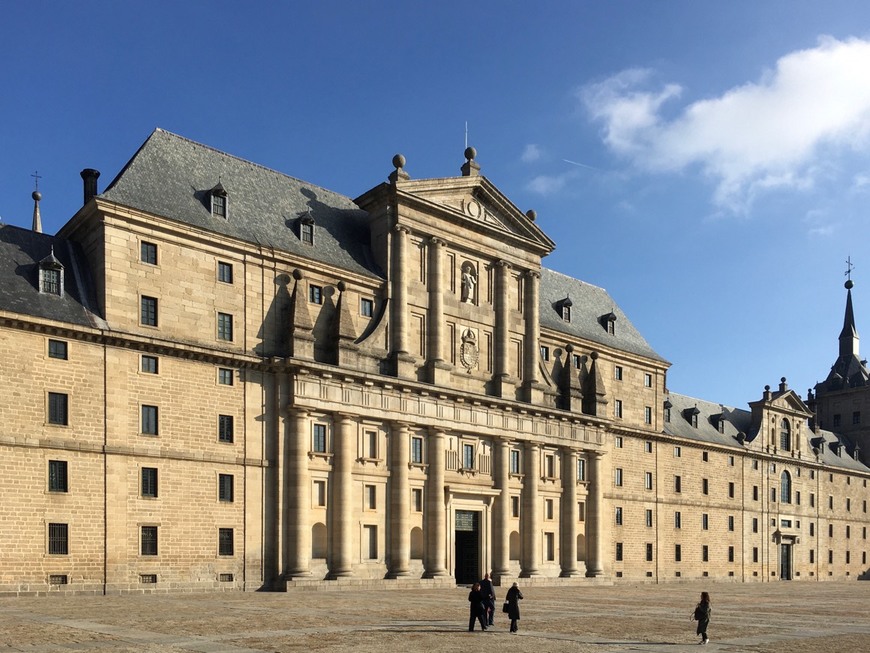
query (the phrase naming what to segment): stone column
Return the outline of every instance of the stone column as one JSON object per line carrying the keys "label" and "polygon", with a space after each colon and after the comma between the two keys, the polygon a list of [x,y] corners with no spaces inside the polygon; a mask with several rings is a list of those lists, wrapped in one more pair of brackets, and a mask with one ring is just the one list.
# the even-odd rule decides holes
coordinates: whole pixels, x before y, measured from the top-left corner
{"label": "stone column", "polygon": [[294,408],[289,411],[292,422],[292,432],[286,447],[287,455],[287,471],[285,475],[287,490],[287,521],[286,528],[287,552],[284,576],[289,578],[310,576],[310,563],[312,551],[311,528],[309,516],[311,503],[311,483],[308,464],[308,455],[311,448],[311,433],[308,410]]}
{"label": "stone column", "polygon": [[449,365],[445,362],[444,355],[446,344],[444,340],[444,297],[445,291],[443,275],[443,250],[446,243],[442,240],[433,236],[429,243],[429,272],[428,276],[429,294],[429,304],[427,353],[430,382],[437,384],[449,383]]}
{"label": "stone column", "polygon": [[396,225],[393,231],[393,246],[392,267],[390,272],[392,289],[392,302],[390,320],[392,355],[395,361],[397,376],[404,378],[410,376],[413,372],[413,360],[410,355],[410,345],[408,332],[407,283],[406,279],[408,264],[408,243],[409,229],[401,225]]}
{"label": "stone column", "polygon": [[577,566],[577,466],[578,456],[576,451],[566,447],[562,452],[562,482],[563,486],[561,501],[561,577],[572,577],[580,575]]}
{"label": "stone column", "polygon": [[524,545],[522,556],[520,576],[525,578],[539,575],[539,567],[542,537],[538,488],[540,473],[540,447],[537,443],[527,442],[525,446],[524,466],[523,501],[520,526]]}
{"label": "stone column", "polygon": [[524,338],[523,384],[527,401],[536,404],[542,400],[543,394],[540,387],[538,369],[540,357],[539,320],[540,313],[539,304],[539,298],[540,272],[531,270],[525,273],[524,312],[525,333]]}
{"label": "stone column", "polygon": [[425,578],[449,576],[446,566],[446,544],[447,540],[446,509],[444,491],[445,469],[445,432],[432,428],[428,438],[428,476],[426,486],[425,514],[426,542]]}
{"label": "stone column", "polygon": [[510,505],[509,472],[510,442],[500,439],[495,442],[494,478],[495,488],[501,492],[496,498],[493,513],[492,539],[493,545],[493,558],[492,569],[494,577],[498,579],[509,574],[510,533],[509,528]]}
{"label": "stone column", "polygon": [[510,373],[509,324],[509,311],[511,298],[510,277],[511,264],[506,261],[501,260],[495,263],[496,271],[496,290],[495,294],[494,357],[493,366],[494,370],[495,394],[501,397],[510,397],[511,389],[509,381]]}
{"label": "stone column", "polygon": [[335,431],[333,468],[330,492],[331,496],[330,515],[330,534],[332,546],[328,578],[352,577],[353,543],[353,484],[352,471],[357,448],[357,435],[354,422],[348,414],[335,414]]}
{"label": "stone column", "polygon": [[589,480],[586,510],[586,528],[587,564],[586,577],[604,576],[603,558],[604,548],[604,534],[603,530],[604,514],[604,488],[607,481],[604,460],[604,453],[596,451],[588,454],[589,470]]}
{"label": "stone column", "polygon": [[389,517],[390,551],[387,578],[396,578],[408,575],[410,570],[410,542],[409,519],[410,500],[409,473],[409,437],[408,425],[403,423],[392,423],[390,441],[390,504]]}

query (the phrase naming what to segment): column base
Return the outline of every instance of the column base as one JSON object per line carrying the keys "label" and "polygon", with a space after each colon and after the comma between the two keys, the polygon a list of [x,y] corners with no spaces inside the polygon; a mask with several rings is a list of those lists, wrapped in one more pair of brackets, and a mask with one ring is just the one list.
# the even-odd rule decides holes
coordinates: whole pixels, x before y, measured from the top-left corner
{"label": "column base", "polygon": [[451,575],[445,570],[435,570],[430,572],[424,572],[422,578],[427,579],[448,577]]}
{"label": "column base", "polygon": [[329,572],[326,577],[326,580],[336,580],[344,578],[353,578],[354,576],[353,572],[349,570],[341,571]]}
{"label": "column base", "polygon": [[565,570],[560,573],[560,578],[570,578],[583,577],[584,573],[579,570],[576,569],[572,570]]}
{"label": "column base", "polygon": [[410,571],[406,570],[402,570],[404,571],[387,572],[385,578],[390,579],[406,578],[411,576]]}

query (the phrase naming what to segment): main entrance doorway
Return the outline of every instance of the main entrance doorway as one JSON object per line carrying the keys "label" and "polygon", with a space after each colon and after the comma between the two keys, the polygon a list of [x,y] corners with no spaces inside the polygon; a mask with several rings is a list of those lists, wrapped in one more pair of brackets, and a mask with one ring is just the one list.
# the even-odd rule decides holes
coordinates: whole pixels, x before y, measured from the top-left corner
{"label": "main entrance doorway", "polygon": [[480,580],[480,512],[457,510],[455,514],[455,546],[454,555],[455,565],[454,574],[457,584],[469,584]]}
{"label": "main entrance doorway", "polygon": [[792,578],[791,572],[792,566],[792,544],[780,543],[780,580],[791,580]]}

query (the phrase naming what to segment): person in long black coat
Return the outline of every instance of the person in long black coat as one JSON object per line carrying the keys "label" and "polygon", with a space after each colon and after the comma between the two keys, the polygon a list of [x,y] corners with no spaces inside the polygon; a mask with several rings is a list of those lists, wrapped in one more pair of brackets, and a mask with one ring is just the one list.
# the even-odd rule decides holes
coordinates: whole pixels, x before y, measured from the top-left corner
{"label": "person in long black coat", "polygon": [[711,604],[710,597],[708,592],[702,592],[699,602],[693,614],[693,619],[698,621],[696,632],[702,638],[700,644],[706,644],[709,642],[708,631],[711,613]]}
{"label": "person in long black coat", "polygon": [[494,587],[489,573],[486,573],[484,577],[480,582],[480,590],[483,595],[487,610],[487,626],[494,626],[494,616],[496,597]]}
{"label": "person in long black coat", "polygon": [[506,600],[508,604],[508,616],[511,622],[510,627],[510,632],[515,633],[518,631],[517,622],[520,618],[520,613],[518,601],[524,598],[515,581],[512,586],[508,591],[506,596]]}
{"label": "person in long black coat", "polygon": [[470,604],[470,614],[468,631],[473,631],[475,620],[478,620],[483,631],[487,630],[485,618],[486,611],[485,598],[481,591],[479,583],[474,583],[468,597]]}

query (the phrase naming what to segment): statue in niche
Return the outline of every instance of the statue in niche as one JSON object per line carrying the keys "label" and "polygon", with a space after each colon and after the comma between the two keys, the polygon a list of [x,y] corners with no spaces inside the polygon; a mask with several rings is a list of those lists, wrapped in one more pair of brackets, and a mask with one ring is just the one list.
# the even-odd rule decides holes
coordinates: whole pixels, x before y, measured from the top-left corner
{"label": "statue in niche", "polygon": [[462,266],[461,271],[461,301],[465,303],[476,304],[476,299],[477,277],[475,269],[472,263],[466,261]]}

